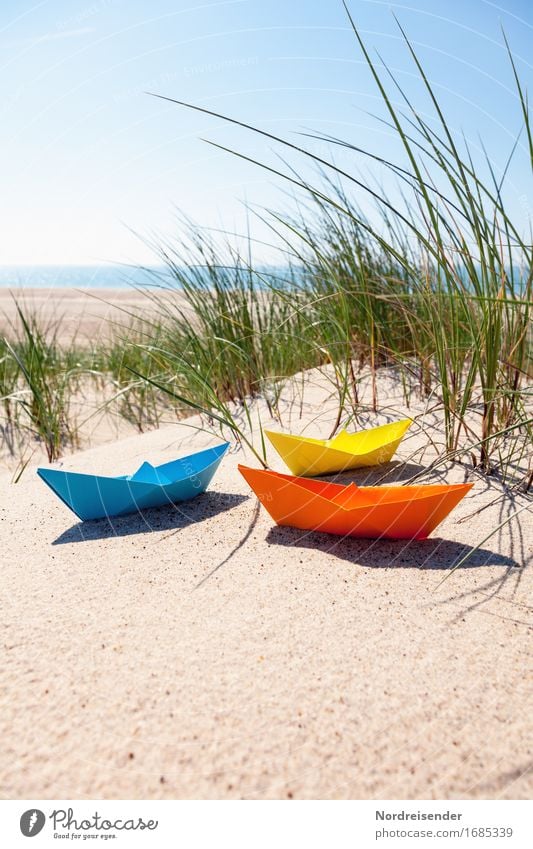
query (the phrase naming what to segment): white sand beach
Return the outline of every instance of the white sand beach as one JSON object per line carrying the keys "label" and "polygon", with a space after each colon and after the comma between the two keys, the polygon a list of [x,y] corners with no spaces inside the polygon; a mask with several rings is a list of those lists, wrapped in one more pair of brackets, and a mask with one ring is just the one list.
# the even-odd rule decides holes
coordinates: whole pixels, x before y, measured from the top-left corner
{"label": "white sand beach", "polygon": [[[16,485],[4,474],[1,491],[2,615],[3,640],[0,783],[2,798],[156,798],[237,799],[529,798],[533,789],[530,715],[525,708],[531,696],[531,659],[533,522],[527,509],[484,544],[483,540],[506,516],[524,506],[521,495],[502,501],[497,483],[473,474],[474,489],[428,540],[413,543],[348,539],[275,527],[237,471],[237,462],[255,460],[234,447],[222,464],[208,492],[192,502],[114,520],[81,524],[28,468]],[[159,463],[217,442],[195,418],[64,458],[64,468],[111,474],[131,472],[144,458]],[[331,425],[334,409],[321,385],[309,391],[301,411],[287,407],[285,424],[315,436]],[[399,481],[414,474],[413,452],[426,436],[414,426],[390,470]],[[361,484],[378,479],[384,470],[362,470],[351,477]],[[481,545],[467,563],[438,585],[470,547]],[[456,466],[445,479],[463,481],[465,470]],[[270,451],[273,468],[284,469],[280,460]]]}
{"label": "white sand beach", "polygon": [[[37,288],[26,287],[16,289],[0,288],[0,333],[11,335],[12,327],[17,325],[17,301],[27,313],[37,315],[44,326],[48,325],[58,332],[57,341],[61,344],[69,344],[74,338],[77,345],[93,346],[99,339],[107,339],[111,334],[139,317],[148,315],[151,303],[145,292],[134,288],[112,289]],[[168,297],[177,300],[180,296],[177,291],[170,291]]]}
{"label": "white sand beach", "polygon": [[[0,797],[6,804],[6,849],[29,837],[111,839],[135,831],[193,849],[260,849],[270,839],[255,819],[245,826],[239,806],[213,841],[178,823],[184,806],[167,805],[167,824],[148,808],[153,800],[366,800],[346,807],[351,823],[336,823],[337,843],[361,849],[367,840],[423,847],[443,836],[454,846],[521,846],[527,830],[525,806],[491,801],[533,799],[533,193],[533,124],[530,59],[533,3],[481,3],[281,2],[210,0],[199,2],[36,2],[2,4],[4,181],[0,293]],[[309,839],[294,820],[294,849],[334,844],[330,822],[305,805]],[[128,822],[130,811],[112,799],[148,805],[145,823]],[[90,810],[61,820],[45,801],[72,809],[85,799]],[[289,830],[277,805],[270,820],[285,847]],[[432,828],[434,818],[463,818],[459,828]],[[468,800],[490,800],[468,823]],[[414,829],[419,802],[430,826]],[[135,508],[131,515],[79,520]],[[42,471],[51,464],[78,477]],[[211,447],[208,457],[176,463]],[[355,435],[385,425],[387,434]]]}

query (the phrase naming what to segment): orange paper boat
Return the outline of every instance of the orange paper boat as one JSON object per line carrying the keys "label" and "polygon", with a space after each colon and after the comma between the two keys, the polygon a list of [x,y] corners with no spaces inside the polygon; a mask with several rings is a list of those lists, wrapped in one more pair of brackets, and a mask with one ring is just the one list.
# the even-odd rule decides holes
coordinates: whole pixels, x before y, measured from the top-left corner
{"label": "orange paper boat", "polygon": [[472,484],[358,487],[354,484],[342,485],[286,475],[267,470],[259,470],[239,465],[239,470],[276,523],[301,529],[325,532],[338,535],[368,538],[425,539],[470,490]]}

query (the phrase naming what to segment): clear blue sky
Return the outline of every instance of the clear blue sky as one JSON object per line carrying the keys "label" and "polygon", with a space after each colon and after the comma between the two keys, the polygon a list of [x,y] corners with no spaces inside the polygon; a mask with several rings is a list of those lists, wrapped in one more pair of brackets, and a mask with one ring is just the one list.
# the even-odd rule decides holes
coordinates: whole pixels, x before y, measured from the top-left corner
{"label": "clear blue sky", "polygon": [[[200,141],[204,136],[272,162],[271,144],[211,119],[145,95],[147,90],[196,103],[295,139],[298,131],[310,128],[339,136],[384,154],[395,155],[395,141],[366,111],[384,114],[339,0],[149,0],[3,0],[0,7],[1,219],[1,264],[150,262],[149,250],[127,230],[171,236],[177,230],[175,207],[205,225],[242,229],[245,219],[241,202],[288,207],[289,201],[271,176]],[[520,114],[499,27],[504,24],[525,84],[532,80],[533,9],[529,0],[408,0],[404,3],[351,0],[351,11],[370,48],[377,48],[416,100],[422,95],[390,11],[394,9],[415,44],[453,125],[475,143],[482,137],[497,167],[502,165],[520,124]],[[533,205],[526,150],[520,148],[510,177],[516,212],[526,220]]]}

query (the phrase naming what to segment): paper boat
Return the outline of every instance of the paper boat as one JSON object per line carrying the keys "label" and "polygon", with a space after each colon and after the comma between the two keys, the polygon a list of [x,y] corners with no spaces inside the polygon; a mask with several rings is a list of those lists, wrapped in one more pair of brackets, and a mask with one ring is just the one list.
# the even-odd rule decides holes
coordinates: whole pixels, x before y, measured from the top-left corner
{"label": "paper boat", "polygon": [[239,466],[240,471],[263,505],[277,524],[312,531],[319,531],[338,535],[368,538],[425,539],[469,491],[472,484],[358,487],[354,484],[341,485]]}
{"label": "paper boat", "polygon": [[340,432],[332,439],[322,440],[268,431],[264,431],[293,474],[309,476],[324,475],[365,466],[373,466],[390,461],[412,421],[407,419],[355,433],[349,433],[344,430]]}
{"label": "paper boat", "polygon": [[51,468],[38,468],[37,473],[64,503],[82,520],[89,520],[119,516],[149,508],[189,500],[204,492],[209,484],[230,444],[224,443],[220,445],[156,467],[145,461],[132,476],[110,477],[78,473]]}

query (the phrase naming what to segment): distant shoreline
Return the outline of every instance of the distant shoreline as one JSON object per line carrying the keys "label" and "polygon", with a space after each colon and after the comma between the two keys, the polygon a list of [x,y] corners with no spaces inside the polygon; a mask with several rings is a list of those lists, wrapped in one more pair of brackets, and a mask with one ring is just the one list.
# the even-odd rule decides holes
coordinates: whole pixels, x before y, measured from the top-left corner
{"label": "distant shoreline", "polygon": [[[111,265],[81,266],[73,265],[60,266],[56,265],[18,266],[0,265],[0,291],[12,289],[18,292],[33,290],[107,290],[133,291],[137,289],[180,288],[179,277],[166,266],[150,266],[140,267],[115,264]],[[285,267],[261,265],[255,267],[255,271],[261,274],[281,274],[286,271]],[[192,265],[182,266],[183,272],[187,268],[195,277],[195,270],[199,267]]]}
{"label": "distant shoreline", "polygon": [[[135,316],[146,315],[152,304],[144,292],[132,287],[115,288],[81,289],[70,287],[26,287],[19,289],[5,287],[0,289],[0,333],[10,337],[13,325],[17,323],[17,301],[30,313],[38,315],[45,325],[56,325],[60,319],[58,342],[66,345],[74,338],[82,347],[92,343],[99,338],[106,337],[121,324],[128,325]],[[168,297],[182,298],[178,292]]]}
{"label": "distant shoreline", "polygon": [[118,289],[125,290],[141,286],[151,287],[155,284],[157,277],[160,277],[162,282],[171,282],[168,272],[163,266],[156,266],[143,268],[131,266],[118,265],[96,265],[92,266],[72,265],[0,266],[0,289],[70,289]]}

